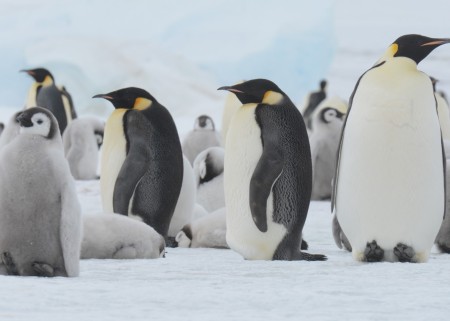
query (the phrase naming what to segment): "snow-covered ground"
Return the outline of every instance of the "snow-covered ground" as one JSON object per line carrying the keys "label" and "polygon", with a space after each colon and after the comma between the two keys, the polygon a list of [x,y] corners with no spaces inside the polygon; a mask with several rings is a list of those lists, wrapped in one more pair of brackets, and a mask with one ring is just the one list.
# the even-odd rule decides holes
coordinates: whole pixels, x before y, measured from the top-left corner
{"label": "snow-covered ground", "polygon": [[[23,104],[31,80],[17,70],[43,65],[51,69],[58,83],[63,84],[71,91],[80,115],[93,114],[105,118],[113,108],[107,103],[90,97],[129,85],[141,86],[152,92],[173,114],[182,138],[192,126],[196,116],[208,112],[219,125],[225,96],[215,88],[253,77],[266,77],[275,81],[297,102],[301,102],[305,93],[315,88],[321,78],[328,78],[330,93],[348,99],[359,76],[375,62],[389,44],[404,33],[419,33],[434,37],[450,37],[449,1],[443,0],[412,2],[407,0],[366,2],[353,0],[323,1],[274,0],[122,1],[78,0],[69,1],[47,0],[0,0],[0,121],[4,121]],[[187,249],[168,249],[165,259],[128,261],[82,260],[80,277],[47,279],[11,277],[0,277],[0,320],[165,320],[447,320],[449,313],[450,256],[434,252],[427,264],[357,264],[350,255],[335,246],[331,235],[329,202],[312,202],[305,228],[305,237],[310,245],[310,252],[327,254],[328,262],[247,262],[231,250]],[[438,89],[450,90],[450,46],[441,46],[420,65],[421,69],[441,80]],[[93,213],[101,210],[98,181],[77,182],[77,188],[84,213]]]}

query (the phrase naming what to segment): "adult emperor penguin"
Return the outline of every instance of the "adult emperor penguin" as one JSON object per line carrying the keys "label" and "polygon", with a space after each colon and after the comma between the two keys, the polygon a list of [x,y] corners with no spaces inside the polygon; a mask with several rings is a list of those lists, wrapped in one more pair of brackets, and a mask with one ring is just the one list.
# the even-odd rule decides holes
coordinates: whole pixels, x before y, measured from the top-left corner
{"label": "adult emperor penguin", "polygon": [[80,247],[82,234],[81,211],[77,196],[73,179],[64,156],[62,143],[56,119],[47,109],[37,107],[28,109],[19,115],[20,134],[0,151],[0,201],[0,273],[7,274],[29,276],[77,276],[79,272]]}
{"label": "adult emperor penguin", "polygon": [[[447,170],[446,175],[446,211],[444,221],[443,221],[435,241],[438,249],[442,252],[450,254],[450,194],[449,196],[450,190],[450,171]],[[449,168],[450,164],[450,160],[446,160],[447,168]]]}
{"label": "adult emperor penguin", "polygon": [[74,119],[67,127],[63,134],[64,151],[70,167],[71,172],[74,178],[78,180],[91,180],[97,178],[97,171],[99,154],[99,150],[103,142],[104,128],[104,122],[96,117],[85,116],[80,118]]}
{"label": "adult emperor penguin", "polygon": [[226,224],[227,228],[226,240],[230,248],[241,254],[246,259],[261,260],[325,260],[326,256],[309,254],[300,251],[302,231],[307,215],[311,193],[312,175],[310,147],[306,130],[301,114],[288,97],[277,85],[267,79],[254,79],[237,85],[218,88],[234,93],[243,104],[233,117],[230,124],[225,151],[225,197],[227,212]]}
{"label": "adult emperor penguin", "polygon": [[35,81],[32,85],[29,91],[26,103],[25,108],[30,108],[34,106],[38,106],[49,109],[57,119],[61,135],[70,121],[76,117],[76,112],[75,112],[71,96],[64,87],[57,88],[53,75],[45,68],[35,68],[37,69],[21,70],[32,77]]}
{"label": "adult emperor penguin", "polygon": [[200,115],[196,120],[194,125],[194,129],[187,134],[183,141],[182,145],[182,149],[183,153],[188,159],[192,166],[195,159],[199,153],[208,148],[214,146],[220,146],[220,140],[219,135],[215,128],[214,122],[212,118],[206,115]]}
{"label": "adult emperor penguin", "polygon": [[312,117],[312,130],[309,137],[310,141],[311,149],[313,172],[313,183],[311,200],[325,200],[331,198],[332,182],[335,170],[336,160],[340,137],[345,115],[340,109],[338,105],[343,103],[341,99],[328,99],[321,103]]}
{"label": "adult emperor penguin", "polygon": [[441,224],[445,208],[445,160],[431,77],[417,70],[417,64],[436,48],[450,40],[411,34],[400,37],[394,41],[375,65],[361,76],[350,99],[350,106],[342,134],[336,170],[332,209],[351,245],[355,260],[373,262],[378,261],[426,262]]}
{"label": "adult emperor penguin", "polygon": [[112,212],[137,217],[152,227],[160,234],[166,237],[171,219],[179,196],[183,177],[183,157],[178,133],[173,119],[168,110],[146,91],[135,87],[130,87],[108,93],[94,96],[94,98],[103,98],[111,102],[115,109],[106,122],[101,160],[101,173],[100,180],[103,208],[105,212]]}
{"label": "adult emperor penguin", "polygon": [[327,93],[326,94],[327,81],[325,80],[321,80],[320,83],[320,87],[318,91],[313,92],[309,94],[304,105],[303,117],[305,122],[308,129],[312,129],[312,117],[314,113],[314,112],[321,102],[326,99]]}

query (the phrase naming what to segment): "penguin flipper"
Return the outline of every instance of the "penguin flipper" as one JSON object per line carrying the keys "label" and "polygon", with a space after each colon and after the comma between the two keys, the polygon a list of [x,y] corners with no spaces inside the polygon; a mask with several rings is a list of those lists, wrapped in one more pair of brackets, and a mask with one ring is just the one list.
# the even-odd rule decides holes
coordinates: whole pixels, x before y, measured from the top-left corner
{"label": "penguin flipper", "polygon": [[274,144],[265,143],[263,152],[254,171],[250,183],[250,207],[253,219],[258,229],[262,232],[267,232],[267,200],[275,182],[281,174],[283,169],[283,158],[281,150]]}
{"label": "penguin flipper", "polygon": [[[146,141],[149,137],[135,129],[138,128],[144,128],[149,125],[143,114],[132,110],[125,114],[124,122],[127,128],[126,133],[127,137],[132,136],[134,140],[129,142],[129,149],[127,153],[127,156],[120,170],[114,187],[113,198],[113,211],[119,214],[128,215],[130,202],[131,199],[139,182],[147,171],[149,163],[149,153]],[[147,123],[144,125],[140,124],[143,122]]]}
{"label": "penguin flipper", "polygon": [[333,213],[332,226],[333,237],[336,245],[341,249],[344,247],[347,251],[352,252],[352,248],[348,239],[342,230],[336,215],[334,214]]}

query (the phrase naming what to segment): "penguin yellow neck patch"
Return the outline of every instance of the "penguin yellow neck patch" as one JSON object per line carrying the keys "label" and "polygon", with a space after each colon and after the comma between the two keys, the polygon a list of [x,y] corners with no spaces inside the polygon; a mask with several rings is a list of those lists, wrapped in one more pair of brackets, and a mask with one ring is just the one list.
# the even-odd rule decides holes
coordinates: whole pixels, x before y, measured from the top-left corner
{"label": "penguin yellow neck patch", "polygon": [[49,86],[53,84],[53,79],[49,76],[47,75],[44,79],[44,81],[42,83],[43,86]]}
{"label": "penguin yellow neck patch", "polygon": [[150,107],[152,103],[152,101],[146,98],[141,97],[137,97],[139,98],[136,98],[133,107],[133,109],[140,110],[144,110]]}
{"label": "penguin yellow neck patch", "polygon": [[283,99],[284,98],[282,94],[277,92],[272,91],[268,91],[264,94],[262,102],[263,103],[270,105],[275,105],[281,103]]}

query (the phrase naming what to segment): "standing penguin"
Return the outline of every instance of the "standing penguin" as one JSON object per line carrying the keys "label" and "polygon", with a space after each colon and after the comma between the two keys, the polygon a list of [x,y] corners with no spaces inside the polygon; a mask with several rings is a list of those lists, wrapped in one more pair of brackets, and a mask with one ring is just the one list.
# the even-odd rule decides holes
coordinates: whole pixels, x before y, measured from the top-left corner
{"label": "standing penguin", "polygon": [[182,145],[182,149],[183,153],[188,159],[192,166],[197,155],[204,150],[210,147],[215,146],[220,146],[220,141],[218,132],[215,130],[215,126],[212,118],[206,115],[201,115],[196,119],[193,130],[189,132],[183,141]]}
{"label": "standing penguin", "polygon": [[55,83],[53,75],[46,69],[42,68],[35,68],[37,69],[21,70],[32,77],[35,81],[32,85],[29,91],[25,107],[26,108],[37,106],[49,109],[57,119],[61,133],[62,135],[66,127],[72,119],[76,118],[76,114],[70,94],[67,91],[65,87],[58,88]]}
{"label": "standing penguin", "polygon": [[423,262],[427,260],[442,221],[445,208],[445,161],[433,87],[429,76],[417,70],[417,64],[436,48],[450,40],[425,37],[420,35],[406,35],[397,39],[374,66],[361,76],[350,99],[350,106],[342,133],[336,170],[332,209],[351,245],[355,260],[373,262],[380,261]]}
{"label": "standing penguin", "polygon": [[227,212],[227,233],[226,238],[228,245],[246,259],[279,260],[325,260],[326,256],[309,254],[299,251],[302,238],[302,231],[307,215],[311,193],[312,175],[310,147],[306,130],[301,114],[288,97],[277,85],[267,79],[254,79],[237,85],[218,88],[234,93],[243,104],[231,120],[227,138],[225,153],[225,197]]}
{"label": "standing penguin", "polygon": [[178,133],[172,117],[167,109],[145,90],[134,87],[129,87],[106,94],[97,95],[93,98],[103,98],[111,102],[115,109],[106,122],[101,160],[101,175],[100,180],[103,208],[104,212],[112,212],[132,216],[136,216],[152,227],[160,234],[166,237],[171,219],[179,196],[183,177],[183,158]]}
{"label": "standing penguin", "polygon": [[19,114],[20,134],[0,151],[0,230],[0,273],[4,274],[30,276],[77,276],[79,272],[80,245],[82,236],[81,209],[78,201],[74,182],[64,156],[61,138],[56,119],[47,109],[35,107],[27,110]]}
{"label": "standing penguin", "polygon": [[74,178],[78,180],[91,180],[97,178],[97,171],[99,150],[103,142],[104,126],[104,122],[94,117],[82,117],[74,120],[68,125],[63,135],[64,152],[69,164],[71,172]]}
{"label": "standing penguin", "polygon": [[303,113],[303,117],[305,122],[308,129],[312,129],[312,117],[314,113],[314,112],[319,105],[326,97],[326,93],[327,81],[325,80],[321,80],[320,85],[320,87],[318,91],[310,93],[307,98],[306,101]]}
{"label": "standing penguin", "polygon": [[445,98],[442,93],[443,92],[436,91],[436,83],[438,82],[436,78],[431,77],[432,82],[433,84],[433,88],[437,104],[437,108],[440,125],[442,134],[442,138],[445,140],[450,140],[450,113],[448,104]]}
{"label": "standing penguin", "polygon": [[318,108],[312,119],[312,131],[310,135],[311,152],[313,169],[313,183],[311,200],[325,200],[331,198],[332,182],[335,170],[337,152],[339,145],[340,134],[342,129],[345,114],[340,111],[336,103],[341,103],[341,101],[325,100]]}

